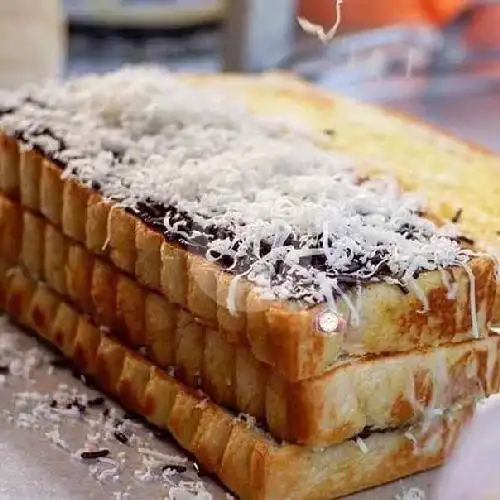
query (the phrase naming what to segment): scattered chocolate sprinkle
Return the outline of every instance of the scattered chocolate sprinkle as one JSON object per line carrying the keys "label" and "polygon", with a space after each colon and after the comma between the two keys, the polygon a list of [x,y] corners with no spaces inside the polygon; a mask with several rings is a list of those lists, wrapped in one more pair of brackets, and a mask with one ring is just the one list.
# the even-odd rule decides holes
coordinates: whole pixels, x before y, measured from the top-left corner
{"label": "scattered chocolate sprinkle", "polygon": [[451,219],[451,222],[455,224],[459,222],[463,213],[463,209],[461,208],[459,208],[455,214]]}
{"label": "scattered chocolate sprinkle", "polygon": [[323,133],[326,135],[330,136],[334,136],[336,132],[334,132],[336,131],[330,128],[327,128],[323,130]]}
{"label": "scattered chocolate sprinkle", "polygon": [[82,452],[80,456],[84,460],[93,460],[106,457],[110,454],[110,450],[108,449],[100,449],[102,450],[92,451],[86,451]]}
{"label": "scattered chocolate sprinkle", "polygon": [[129,440],[128,436],[122,432],[116,431],[113,433],[116,440],[123,444],[128,444]]}
{"label": "scattered chocolate sprinkle", "polygon": [[158,430],[156,428],[153,432],[154,437],[158,439],[165,440],[167,440],[171,439],[171,435],[167,432],[162,430]]}
{"label": "scattered chocolate sprinkle", "polygon": [[9,366],[2,366],[4,365],[0,366],[0,374],[5,375],[10,373],[10,369]]}
{"label": "scattered chocolate sprinkle", "polygon": [[58,407],[58,403],[57,401],[53,399],[50,403],[50,408],[56,408]]}
{"label": "scattered chocolate sprinkle", "polygon": [[93,408],[101,406],[105,403],[105,398],[101,396],[99,396],[97,397],[87,401],[87,405],[89,408]]}
{"label": "scattered chocolate sprinkle", "polygon": [[187,471],[187,467],[183,465],[173,464],[168,464],[163,467],[162,468],[162,473],[168,470],[172,470],[179,474],[185,473]]}
{"label": "scattered chocolate sprinkle", "polygon": [[82,415],[86,413],[86,409],[87,409],[85,405],[78,401],[76,402],[75,402],[73,406],[77,408],[80,413]]}
{"label": "scattered chocolate sprinkle", "polygon": [[9,114],[15,112],[17,108],[15,107],[4,107],[0,106],[0,116],[2,115]]}
{"label": "scattered chocolate sprinkle", "polygon": [[102,413],[105,418],[108,418],[110,414],[110,410],[109,408],[105,408]]}
{"label": "scattered chocolate sprinkle", "polygon": [[39,100],[29,96],[25,98],[25,102],[28,103],[29,103],[40,108],[45,109],[47,108],[47,105],[43,102]]}
{"label": "scattered chocolate sprinkle", "polygon": [[70,409],[75,408],[82,414],[84,414],[86,411],[86,405],[85,405],[80,401],[76,398],[74,400],[66,404],[66,409]]}

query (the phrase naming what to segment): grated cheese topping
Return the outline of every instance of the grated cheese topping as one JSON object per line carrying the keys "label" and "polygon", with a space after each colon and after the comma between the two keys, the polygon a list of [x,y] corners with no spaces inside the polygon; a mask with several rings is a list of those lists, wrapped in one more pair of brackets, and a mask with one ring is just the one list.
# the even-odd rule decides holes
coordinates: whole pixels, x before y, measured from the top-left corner
{"label": "grated cheese topping", "polygon": [[[109,75],[80,77],[61,84],[50,83],[25,87],[14,94],[0,94],[0,129],[23,140],[28,147],[38,148],[64,167],[64,174],[100,191],[105,198],[133,211],[170,239],[206,256],[238,277],[244,277],[258,286],[265,297],[285,300],[296,299],[306,304],[326,303],[334,312],[336,299],[344,300],[357,319],[357,306],[344,292],[363,283],[384,282],[400,285],[421,295],[424,312],[428,306],[415,281],[420,272],[467,265],[472,252],[462,249],[449,227],[439,228],[423,217],[424,201],[412,194],[402,193],[394,179],[367,179],[360,177],[351,159],[323,150],[304,129],[279,119],[256,117],[244,105],[212,90],[196,88],[157,67],[123,68]],[[233,299],[229,309],[236,309]]]}
{"label": "grated cheese topping", "polygon": [[369,451],[369,450],[365,442],[362,438],[358,436],[355,441],[356,443],[356,444],[363,454],[367,454]]}

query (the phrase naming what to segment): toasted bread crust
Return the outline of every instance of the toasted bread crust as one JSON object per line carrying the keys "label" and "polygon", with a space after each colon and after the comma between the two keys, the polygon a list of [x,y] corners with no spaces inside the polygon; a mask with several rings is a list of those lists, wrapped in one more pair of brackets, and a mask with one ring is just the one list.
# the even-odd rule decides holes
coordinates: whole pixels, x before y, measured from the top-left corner
{"label": "toasted bread crust", "polygon": [[455,441],[460,427],[470,416],[471,408],[457,409],[433,420],[428,429],[413,429],[412,439],[407,438],[407,429],[372,435],[364,441],[369,452],[364,453],[353,440],[319,450],[295,445],[279,445],[257,429],[234,417],[206,398],[203,393],[188,388],[87,321],[83,315],[62,300],[43,283],[37,283],[18,267],[1,275],[0,281],[4,294],[4,308],[14,320],[35,332],[56,347],[84,373],[94,379],[99,386],[117,397],[125,407],[143,415],[152,423],[170,432],[180,445],[195,456],[203,467],[216,475],[243,500],[324,500],[336,498],[430,468],[440,465]]}
{"label": "toasted bread crust", "polygon": [[[249,345],[255,357],[292,382],[323,374],[338,358],[341,353],[358,354],[406,351],[416,348],[466,340],[473,337],[468,274],[462,268],[453,268],[449,270],[458,288],[456,300],[449,300],[439,272],[423,273],[416,282],[429,301],[429,310],[422,315],[422,302],[411,292],[406,294],[393,285],[373,284],[363,288],[360,308],[361,326],[349,328],[345,335],[323,335],[316,329],[316,318],[323,306],[299,310],[284,302],[264,300],[247,282],[241,279],[236,289],[237,316],[232,315],[227,306],[230,276],[204,259],[168,242],[138,219],[121,209],[104,202],[99,194],[71,180],[61,179],[56,166],[37,152],[20,148],[17,155],[13,152],[16,147],[15,141],[4,136],[0,144],[1,172],[10,171],[8,176],[0,176],[0,190],[10,196],[18,196],[24,205],[46,217],[69,237],[83,244],[94,253],[101,255],[124,271],[136,277],[138,282],[160,292],[171,302],[187,309],[205,324],[223,333],[224,337],[236,344]],[[471,269],[474,274],[479,331],[484,334],[492,313],[495,292],[494,263],[485,257],[472,259]],[[11,170],[20,170],[19,193],[15,189]],[[343,302],[338,306],[342,314],[349,315],[348,307]]]}
{"label": "toasted bread crust", "polygon": [[118,268],[89,252],[86,248],[63,235],[54,225],[0,195],[0,223],[8,215],[20,212],[18,237],[22,239],[20,261],[31,277],[42,277],[49,287],[82,312],[96,325],[114,331],[124,345],[134,350],[145,349],[146,356],[160,367],[175,369],[176,378],[194,388],[200,388],[217,403],[252,416],[265,423],[273,435],[289,442],[313,445],[324,445],[341,442],[352,437],[368,426],[378,428],[394,428],[415,422],[430,410],[450,407],[459,403],[468,404],[476,398],[498,392],[500,388],[499,350],[500,340],[498,336],[397,354],[356,357],[335,364],[321,376],[298,382],[290,382],[257,360],[246,345],[235,345],[217,331],[203,324],[192,314],[138,283]]}

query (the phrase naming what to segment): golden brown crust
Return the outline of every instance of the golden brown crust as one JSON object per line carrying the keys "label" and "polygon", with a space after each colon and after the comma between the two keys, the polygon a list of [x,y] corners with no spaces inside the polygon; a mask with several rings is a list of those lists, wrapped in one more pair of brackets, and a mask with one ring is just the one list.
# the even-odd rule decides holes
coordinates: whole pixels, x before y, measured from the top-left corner
{"label": "golden brown crust", "polygon": [[[124,345],[135,350],[144,348],[147,357],[161,367],[175,369],[176,378],[194,388],[201,387],[215,402],[262,420],[274,435],[290,442],[318,445],[341,442],[360,432],[367,426],[381,428],[401,426],[415,421],[431,408],[447,408],[458,403],[467,403],[475,398],[497,392],[500,388],[498,364],[500,336],[403,353],[378,356],[352,357],[349,361],[338,362],[320,376],[300,382],[290,382],[258,361],[247,346],[230,343],[224,334],[208,327],[187,311],[170,302],[158,293],[151,291],[62,234],[55,226],[18,205],[0,196],[8,214],[20,213],[30,220],[30,227],[37,226],[42,234],[31,230],[18,231],[23,238],[21,261],[32,276],[44,276],[48,285],[90,318],[95,324],[114,331]],[[35,261],[43,254],[48,265],[34,273],[26,263]],[[0,239],[4,236],[0,227]]]}
{"label": "golden brown crust", "polygon": [[420,471],[440,465],[455,441],[458,430],[471,414],[470,408],[455,410],[433,420],[426,430],[415,428],[410,440],[406,429],[380,434],[373,434],[364,441],[369,452],[364,453],[353,440],[319,450],[295,445],[278,445],[257,429],[237,419],[206,398],[202,393],[189,389],[91,324],[80,314],[41,283],[37,284],[18,267],[1,276],[6,299],[4,308],[17,322],[39,334],[55,345],[86,374],[93,377],[100,386],[118,398],[124,406],[142,414],[152,423],[170,432],[183,447],[194,455],[202,466],[215,474],[235,493],[243,500],[324,500],[336,498]]}
{"label": "golden brown crust", "polygon": [[[98,194],[70,180],[63,180],[55,174],[54,165],[47,161],[41,161],[38,153],[21,149],[17,157],[11,150],[16,146],[5,137],[0,144],[5,145],[0,151],[2,172],[23,169],[20,181],[37,183],[30,186],[20,186],[20,198],[28,207],[47,215],[70,238],[83,244],[94,253],[106,257],[119,268],[135,277],[141,284],[160,291],[170,302],[188,309],[207,325],[222,332],[230,343],[249,345],[255,357],[292,382],[323,374],[338,358],[341,353],[356,354],[405,351],[424,346],[463,341],[471,338],[469,278],[462,268],[450,270],[458,286],[458,300],[446,300],[446,291],[439,272],[423,273],[417,283],[429,300],[429,312],[421,314],[422,302],[412,293],[405,294],[396,287],[384,284],[371,285],[363,288],[360,314],[363,327],[351,327],[345,335],[326,336],[317,331],[315,319],[322,306],[300,311],[286,303],[264,300],[242,279],[236,288],[237,316],[232,315],[227,306],[228,275],[204,260],[170,243],[158,240],[158,235],[143,223],[117,207],[112,207],[103,201]],[[471,265],[475,278],[479,329],[484,333],[492,312],[495,290],[493,263],[489,258],[475,258]],[[11,176],[0,176],[0,189],[10,196],[12,192]],[[338,306],[343,314],[349,315],[348,307],[343,303]],[[36,273],[39,261],[26,264]],[[38,206],[49,199],[47,206]],[[38,197],[33,193],[47,193]],[[60,207],[61,215],[55,213]]]}

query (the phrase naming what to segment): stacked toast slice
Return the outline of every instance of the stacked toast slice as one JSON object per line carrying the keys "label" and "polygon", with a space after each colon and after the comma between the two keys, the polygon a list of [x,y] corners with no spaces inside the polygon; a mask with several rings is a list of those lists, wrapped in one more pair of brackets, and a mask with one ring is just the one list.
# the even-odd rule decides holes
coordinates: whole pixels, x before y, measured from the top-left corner
{"label": "stacked toast slice", "polygon": [[[146,99],[140,85],[154,85],[144,69],[69,84],[55,101],[43,88],[27,98],[23,93],[11,107],[4,104],[0,121],[0,304],[13,319],[48,340],[104,389],[119,397],[123,404],[169,432],[242,499],[322,499],[335,498],[441,464],[477,400],[500,390],[499,339],[488,331],[497,290],[494,259],[462,246],[459,237],[441,234],[429,217],[419,213],[424,243],[420,251],[436,257],[410,272],[408,282],[387,273],[351,286],[344,275],[337,274],[331,284],[335,296],[317,299],[319,290],[308,287],[298,299],[281,282],[266,289],[251,272],[224,265],[213,256],[227,238],[197,231],[214,245],[206,254],[186,236],[172,237],[184,213],[178,210],[172,219],[154,196],[127,201],[136,179],[125,167],[128,154],[112,135],[122,122],[142,147],[147,142],[153,156],[168,155],[161,140],[171,141],[172,129],[144,130],[126,99]],[[94,125],[99,134],[77,152],[70,149],[77,129],[61,125],[61,107],[74,112],[91,109],[102,96],[111,99],[106,84],[119,96],[106,113],[119,113]],[[260,155],[260,133],[276,134],[277,146],[286,146],[281,130],[249,120],[242,132],[233,122],[224,131],[232,148],[234,128]],[[337,248],[324,238],[318,247],[288,245],[289,260],[297,249],[309,258],[303,268],[331,280],[332,263],[316,265],[311,256]],[[160,72],[151,75],[185,99],[196,96],[197,87]],[[185,100],[186,114],[205,112],[206,130],[220,127],[218,112],[208,107],[190,108]],[[91,163],[102,161],[98,148],[113,150],[112,173],[95,170]],[[320,319],[325,313],[345,323],[345,329],[322,331]],[[411,233],[400,244],[400,252],[413,252]],[[202,145],[198,154],[209,166],[211,146]],[[320,147],[297,133],[291,140],[307,140],[307,149]],[[159,119],[145,102],[144,114],[153,113],[151,127]],[[360,245],[374,241],[373,232],[363,229],[367,235]],[[105,184],[117,174],[120,186]],[[400,206],[398,217],[405,220],[406,206]],[[190,187],[180,179],[179,193]],[[86,126],[81,115],[73,126]],[[388,193],[387,204],[395,204],[394,195]],[[282,252],[283,242],[270,248]],[[375,261],[374,272],[386,262]],[[431,241],[441,250],[428,250]],[[246,151],[239,143],[234,151]],[[140,178],[153,191],[156,187]],[[233,112],[242,121],[241,110]]]}
{"label": "stacked toast slice", "polygon": [[3,229],[2,240],[14,245],[19,258],[17,265],[23,268],[33,277],[44,281],[52,291],[69,300],[83,313],[89,315],[97,325],[112,332],[131,349],[141,350],[159,367],[172,371],[179,380],[196,389],[200,387],[215,402],[262,421],[276,437],[293,442],[312,445],[324,445],[340,442],[362,432],[367,427],[385,429],[413,423],[424,416],[426,411],[447,408],[459,403],[472,403],[476,397],[493,393],[498,382],[495,366],[500,337],[487,337],[397,353],[374,356],[353,356],[336,362],[320,376],[293,382],[256,359],[248,345],[231,343],[217,330],[200,322],[192,313],[170,302],[159,293],[137,283],[129,276],[101,257],[97,257],[46,220],[7,198],[0,198],[0,211]]}

